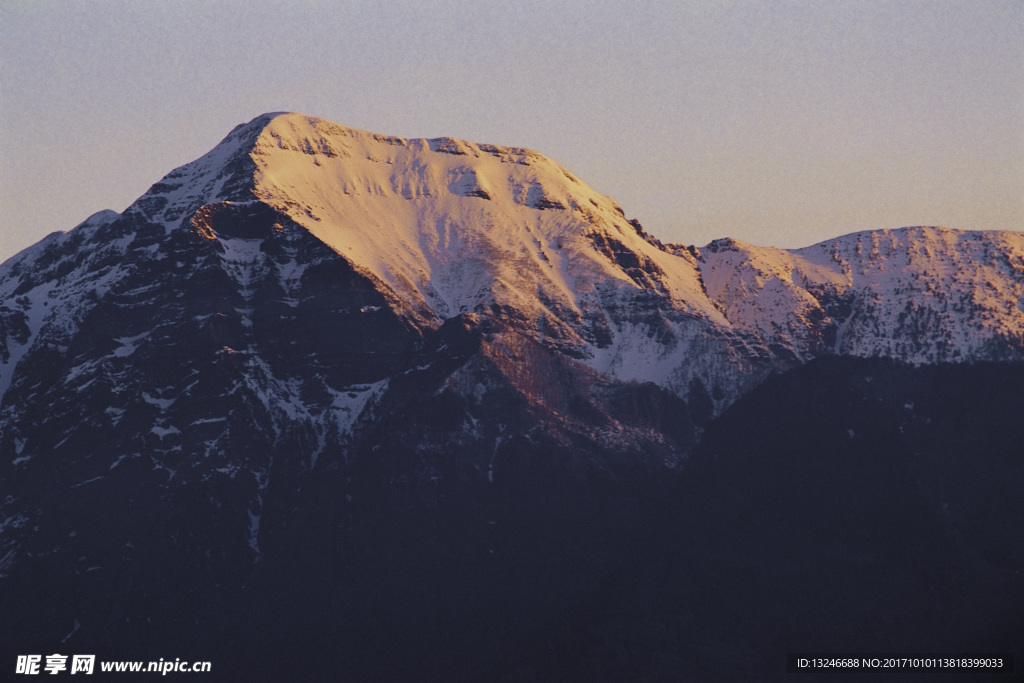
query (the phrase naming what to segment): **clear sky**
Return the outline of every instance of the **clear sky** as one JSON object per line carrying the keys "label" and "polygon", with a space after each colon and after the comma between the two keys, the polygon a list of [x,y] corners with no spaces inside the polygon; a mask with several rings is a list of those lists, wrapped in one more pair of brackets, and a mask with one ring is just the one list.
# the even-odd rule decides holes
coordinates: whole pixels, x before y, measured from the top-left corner
{"label": "clear sky", "polygon": [[663,240],[701,245],[725,235],[761,245],[799,247],[851,231],[925,224],[971,229],[1024,229],[1024,0],[823,0],[647,2],[331,1],[162,1],[0,0],[0,260],[56,230],[69,229],[99,209],[123,210],[168,171],[207,152],[236,125],[267,111],[297,111],[376,132],[411,137],[452,137],[533,148],[565,165]]}

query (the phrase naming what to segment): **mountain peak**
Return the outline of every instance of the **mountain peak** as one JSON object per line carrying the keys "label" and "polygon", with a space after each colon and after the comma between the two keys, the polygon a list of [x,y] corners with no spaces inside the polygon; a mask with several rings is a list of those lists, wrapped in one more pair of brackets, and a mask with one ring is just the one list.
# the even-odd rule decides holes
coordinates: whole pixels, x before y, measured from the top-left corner
{"label": "mountain peak", "polygon": [[341,156],[356,143],[389,145],[422,152],[426,151],[473,158],[489,154],[510,162],[528,165],[533,161],[557,166],[561,172],[573,181],[578,182],[571,173],[536,151],[524,148],[472,142],[447,136],[432,138],[406,138],[383,134],[347,126],[324,119],[295,112],[267,113],[237,127],[223,142],[228,142],[235,136],[258,134],[255,146],[256,151],[277,148],[309,154],[321,154],[328,157]]}
{"label": "mountain peak", "polygon": [[[253,143],[253,196],[306,229],[363,272],[386,284],[417,316],[438,321],[466,312],[479,312],[494,305],[529,311],[528,316],[545,314],[552,320],[582,316],[586,298],[596,282],[613,281],[631,287],[654,278],[678,302],[694,302],[703,315],[718,316],[713,306],[702,304],[696,267],[644,240],[614,201],[592,189],[555,162],[529,149],[475,143],[452,138],[408,139],[362,131],[300,114],[283,114],[268,120]],[[584,347],[584,340],[564,329],[567,343]],[[545,304],[537,307],[538,291]]]}

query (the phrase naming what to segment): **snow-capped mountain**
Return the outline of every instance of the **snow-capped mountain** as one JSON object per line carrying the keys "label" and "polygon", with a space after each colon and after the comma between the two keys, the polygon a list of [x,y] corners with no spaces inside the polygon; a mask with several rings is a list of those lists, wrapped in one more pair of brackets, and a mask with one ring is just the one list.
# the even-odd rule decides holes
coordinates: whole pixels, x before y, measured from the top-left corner
{"label": "snow-capped mountain", "polygon": [[720,239],[701,249],[663,245],[626,218],[617,203],[597,193],[553,161],[531,151],[448,139],[409,140],[359,131],[297,114],[264,115],[238,128],[207,155],[170,173],[122,215],[102,212],[68,234],[52,236],[6,263],[0,277],[4,314],[0,390],[12,384],[21,357],[37,342],[73,333],[90,309],[143,264],[168,259],[168,245],[182,241],[207,242],[218,258],[201,262],[231,278],[242,305],[218,313],[243,329],[252,329],[254,312],[264,309],[253,284],[272,281],[277,303],[292,308],[308,263],[290,253],[272,253],[263,247],[285,231],[311,236],[348,264],[385,302],[363,314],[386,308],[412,329],[434,329],[463,312],[504,320],[522,334],[615,380],[653,381],[685,399],[697,381],[722,407],[759,382],[769,369],[828,353],[891,357],[916,363],[1019,357],[1024,339],[1024,235],[1010,232],[962,232],[932,227],[853,234],[798,251],[756,247]]}
{"label": "snow-capped mountain", "polygon": [[[448,139],[405,139],[364,132],[298,114],[267,114],[239,127],[208,154],[169,173],[123,213],[100,212],[66,233],[55,233],[0,266],[0,612],[21,614],[11,630],[27,648],[34,638],[77,638],[97,647],[130,641],[150,647],[173,634],[183,649],[199,645],[178,633],[183,624],[206,620],[196,636],[236,648],[229,628],[252,621],[251,637],[266,645],[278,619],[303,619],[323,596],[376,625],[369,636],[347,621],[345,638],[387,641],[380,604],[396,609],[388,576],[420,595],[443,586],[479,608],[458,633],[486,633],[522,632],[557,599],[532,594],[543,571],[519,558],[559,555],[556,577],[578,564],[571,554],[609,559],[664,510],[645,500],[682,466],[729,407],[756,393],[765,379],[829,355],[919,364],[1024,360],[1024,234],[921,228],[856,233],[797,250],[756,247],[725,238],[702,247],[661,244],[618,206],[554,162],[533,151]],[[403,543],[415,548],[428,580],[407,572]],[[425,607],[409,624],[442,629]],[[588,594],[591,577],[557,588]],[[894,388],[884,398],[899,413],[904,392]],[[47,593],[53,581],[71,581],[71,593]],[[366,596],[346,591],[365,582],[378,588]],[[421,678],[451,679],[442,669]],[[376,669],[355,677],[380,679]],[[462,677],[493,678],[480,670]]]}
{"label": "snow-capped mountain", "polygon": [[750,332],[789,348],[802,359],[823,353],[872,357],[888,357],[914,363],[1020,358],[1024,333],[1024,234],[1015,232],[976,232],[924,227],[851,234],[796,251],[756,247],[730,239],[716,240],[701,250],[700,267],[709,295],[719,306],[735,329]]}

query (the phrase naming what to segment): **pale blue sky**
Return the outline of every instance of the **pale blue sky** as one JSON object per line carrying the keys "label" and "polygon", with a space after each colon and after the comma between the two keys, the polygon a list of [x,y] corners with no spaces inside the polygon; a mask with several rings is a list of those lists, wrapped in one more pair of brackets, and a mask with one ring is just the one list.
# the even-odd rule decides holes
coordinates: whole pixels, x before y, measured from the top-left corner
{"label": "pale blue sky", "polygon": [[67,230],[99,209],[123,210],[166,172],[207,152],[236,125],[266,111],[296,110],[364,129],[410,137],[452,136],[475,141],[531,147],[562,163],[665,241],[700,244],[729,235],[755,244],[797,247],[856,230],[932,224],[969,229],[1024,229],[1024,2],[1019,0],[668,2],[320,2],[0,0],[0,260],[55,230]]}

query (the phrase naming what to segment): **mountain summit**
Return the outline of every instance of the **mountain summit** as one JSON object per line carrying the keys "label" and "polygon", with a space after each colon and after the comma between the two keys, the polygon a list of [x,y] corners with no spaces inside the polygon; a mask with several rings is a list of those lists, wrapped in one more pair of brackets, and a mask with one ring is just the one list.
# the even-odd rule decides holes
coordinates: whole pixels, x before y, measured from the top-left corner
{"label": "mountain summit", "polygon": [[[810,518],[836,515],[832,500],[777,499],[774,476],[815,473],[836,487],[885,480],[881,506],[894,528],[928,531],[926,549],[912,558],[869,533],[877,511],[857,498],[833,550],[844,566],[933,563],[950,552],[977,574],[972,585],[1006,587],[1018,548],[996,549],[981,531],[978,554],[948,528],[981,529],[1009,505],[999,482],[1014,480],[1016,432],[1005,432],[973,457],[1003,474],[992,481],[961,476],[933,415],[949,415],[960,390],[977,397],[983,362],[1004,362],[1011,376],[1024,356],[1024,234],[923,227],[856,233],[792,251],[720,239],[700,248],[662,243],[566,169],[533,151],[450,139],[403,139],[361,131],[298,114],[267,114],[237,127],[210,153],[169,173],[121,214],[101,211],[67,233],[55,233],[0,266],[0,613],[17,615],[2,639],[23,652],[53,651],[59,642],[125,659],[114,643],[176,657],[219,646],[232,663],[255,662],[285,631],[292,651],[310,656],[339,642],[355,679],[493,680],[503,661],[564,661],[540,641],[566,644],[576,657],[624,657],[621,671],[667,669],[676,680],[692,652],[664,634],[709,633],[705,675],[737,651],[728,629],[702,629],[722,612],[706,576],[747,576],[746,560],[720,550],[718,530],[745,538],[795,538],[784,558],[764,557],[769,594],[808,584]],[[636,623],[647,595],[680,608],[663,621]],[[992,595],[958,593],[939,580],[934,591],[967,606]],[[815,448],[850,456],[838,478]],[[653,634],[666,656],[647,659],[638,633]],[[581,634],[565,635],[591,618],[594,599],[610,611]],[[943,453],[941,478],[919,456],[922,451]],[[904,615],[908,598],[894,587],[887,608]],[[1011,381],[999,395],[1004,406],[1018,405]],[[450,663],[461,657],[469,668],[453,677]],[[388,660],[393,642],[405,644],[400,660]],[[821,414],[821,406],[846,406],[844,414]],[[877,651],[910,651],[887,640]],[[929,648],[950,634],[930,631]],[[745,644],[767,642],[745,630]]]}

